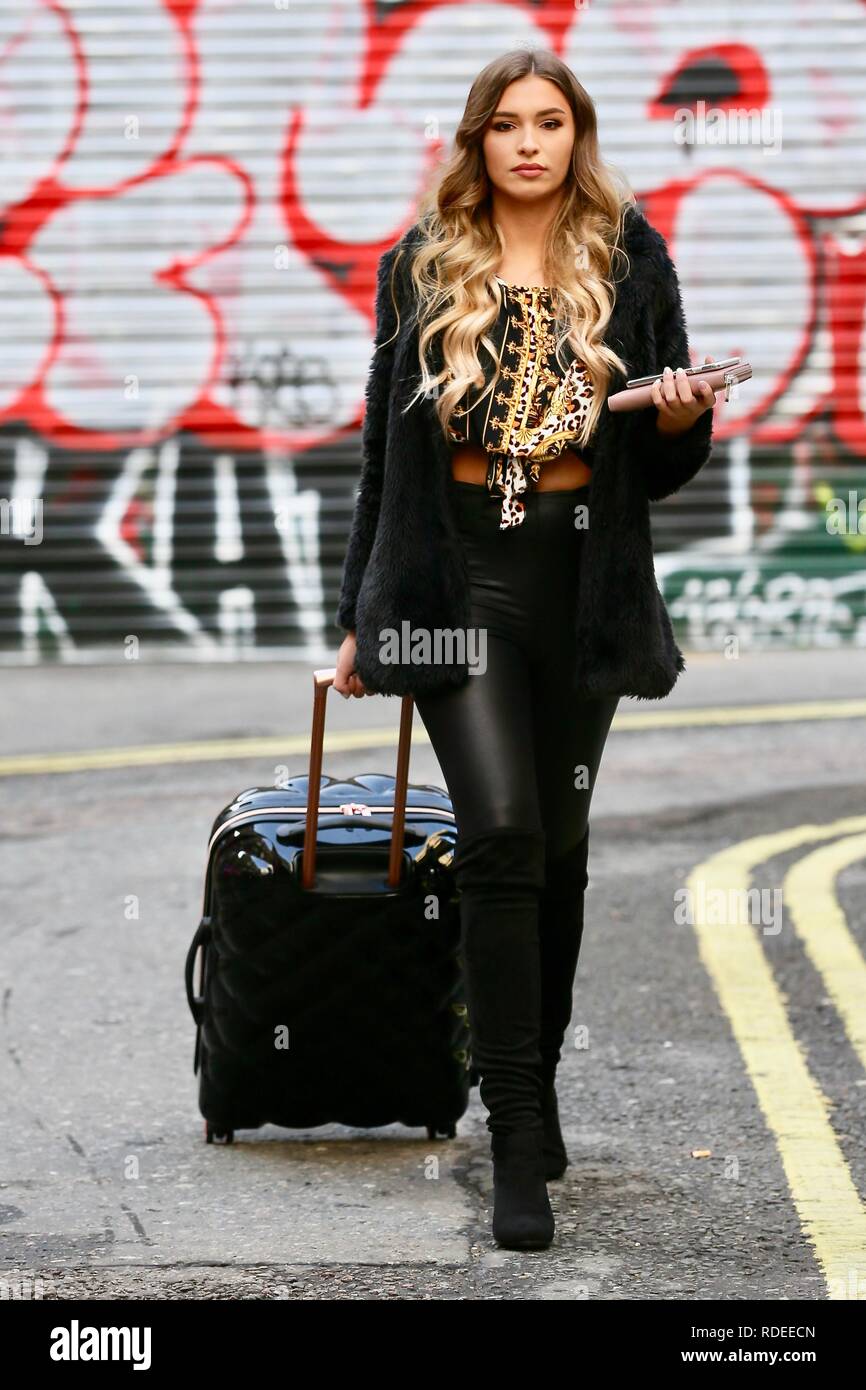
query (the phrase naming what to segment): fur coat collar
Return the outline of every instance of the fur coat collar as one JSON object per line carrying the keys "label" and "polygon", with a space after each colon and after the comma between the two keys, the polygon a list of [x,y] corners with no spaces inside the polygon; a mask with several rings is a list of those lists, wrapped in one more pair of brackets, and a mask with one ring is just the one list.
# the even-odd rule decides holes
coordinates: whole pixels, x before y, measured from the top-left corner
{"label": "fur coat collar", "polygon": [[[418,229],[413,227],[381,257],[378,270],[375,350],[367,384],[360,484],[346,553],[336,622],[356,635],[356,669],[368,690],[387,695],[421,694],[465,681],[470,674],[460,635],[471,626],[468,575],[446,492],[451,448],[441,429],[432,399],[421,399],[405,414],[401,413],[419,381],[414,300],[406,269]],[[574,616],[580,658],[571,676],[574,694],[663,699],[685,667],[655,575],[648,503],[672,494],[694,477],[710,455],[714,411],[706,410],[686,433],[667,440],[656,432],[656,407],[616,415],[604,407],[585,457],[591,468],[589,526],[581,548]],[[619,261],[615,304],[604,339],[628,365],[627,378],[691,364],[678,277],[663,237],[634,205],[627,211],[622,239],[631,267],[625,276]],[[624,388],[626,376],[614,371],[606,394]],[[395,660],[393,634],[404,634]],[[389,342],[396,326],[395,303],[399,309],[399,333]]]}

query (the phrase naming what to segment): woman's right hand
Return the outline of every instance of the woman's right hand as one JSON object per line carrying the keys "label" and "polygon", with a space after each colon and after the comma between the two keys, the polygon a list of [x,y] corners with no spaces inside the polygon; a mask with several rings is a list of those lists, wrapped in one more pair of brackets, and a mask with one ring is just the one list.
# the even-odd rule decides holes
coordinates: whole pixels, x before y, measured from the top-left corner
{"label": "woman's right hand", "polygon": [[356,637],[354,632],[349,632],[340,646],[333,683],[333,688],[346,698],[350,696],[361,697],[376,693],[367,690],[355,669],[356,651]]}

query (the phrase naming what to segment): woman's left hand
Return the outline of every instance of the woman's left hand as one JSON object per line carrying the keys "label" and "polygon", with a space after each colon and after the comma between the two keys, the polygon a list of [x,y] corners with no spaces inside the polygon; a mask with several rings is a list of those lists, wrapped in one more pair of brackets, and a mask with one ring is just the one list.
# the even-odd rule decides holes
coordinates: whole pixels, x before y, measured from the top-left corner
{"label": "woman's left hand", "polygon": [[[690,428],[699,416],[715,405],[715,391],[705,380],[687,377],[681,367],[674,372],[669,366],[664,369],[663,377],[654,383],[652,389],[652,401],[658,409],[656,425],[660,433],[672,435],[681,433]],[[713,362],[712,356],[706,356],[705,363]],[[692,390],[692,381],[696,381],[696,394]]]}

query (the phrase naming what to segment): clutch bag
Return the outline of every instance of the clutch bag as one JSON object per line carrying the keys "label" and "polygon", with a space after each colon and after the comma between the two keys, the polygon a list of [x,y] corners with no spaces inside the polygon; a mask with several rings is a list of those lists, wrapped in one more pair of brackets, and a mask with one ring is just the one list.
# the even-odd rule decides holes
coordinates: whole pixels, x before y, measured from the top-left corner
{"label": "clutch bag", "polygon": [[[685,369],[685,376],[707,381],[715,392],[724,389],[726,401],[730,399],[732,389],[735,385],[752,377],[752,368],[749,362],[739,357],[733,357],[719,362],[708,363],[701,367],[692,367]],[[626,388],[609,396],[607,402],[609,409],[614,413],[639,409],[652,405],[652,389],[655,382],[661,380],[662,372],[645,377],[632,379],[627,382]]]}

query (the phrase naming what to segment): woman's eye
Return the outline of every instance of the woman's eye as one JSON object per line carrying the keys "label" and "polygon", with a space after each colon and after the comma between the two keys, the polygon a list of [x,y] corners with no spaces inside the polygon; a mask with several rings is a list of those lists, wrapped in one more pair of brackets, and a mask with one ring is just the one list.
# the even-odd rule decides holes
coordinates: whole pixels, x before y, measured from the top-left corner
{"label": "woman's eye", "polygon": [[[512,123],[505,121],[499,121],[492,126],[493,130],[497,132],[508,128],[512,128]],[[555,118],[551,118],[541,124],[546,127],[551,126],[554,128],[558,128],[562,126],[562,121]]]}

